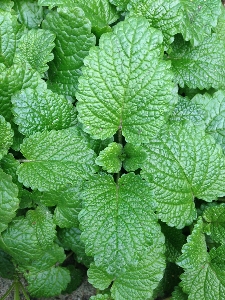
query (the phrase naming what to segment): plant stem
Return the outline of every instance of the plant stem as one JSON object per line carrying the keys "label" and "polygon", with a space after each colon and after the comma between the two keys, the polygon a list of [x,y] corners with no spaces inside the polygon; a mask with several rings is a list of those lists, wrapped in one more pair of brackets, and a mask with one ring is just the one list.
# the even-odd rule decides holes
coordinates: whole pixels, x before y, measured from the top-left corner
{"label": "plant stem", "polygon": [[15,282],[13,282],[13,283],[10,287],[6,292],[3,297],[0,298],[0,300],[2,300],[6,299],[9,294],[10,294],[13,289],[15,285]]}

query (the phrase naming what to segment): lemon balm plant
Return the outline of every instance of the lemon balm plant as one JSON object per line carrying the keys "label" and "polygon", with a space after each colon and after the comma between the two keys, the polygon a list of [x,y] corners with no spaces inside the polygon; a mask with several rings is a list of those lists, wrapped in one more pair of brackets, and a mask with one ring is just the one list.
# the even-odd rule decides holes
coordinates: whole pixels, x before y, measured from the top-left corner
{"label": "lemon balm plant", "polygon": [[[81,283],[83,271],[82,264],[86,267],[89,281],[98,291],[90,299],[141,300],[169,297],[174,300],[223,300],[225,292],[225,137],[225,12],[220,0],[109,0],[37,0],[2,0],[0,4],[0,237],[0,276],[11,278],[20,273],[26,280],[28,293],[34,297],[49,297],[72,291]],[[66,263],[69,254],[75,255],[72,263]]]}

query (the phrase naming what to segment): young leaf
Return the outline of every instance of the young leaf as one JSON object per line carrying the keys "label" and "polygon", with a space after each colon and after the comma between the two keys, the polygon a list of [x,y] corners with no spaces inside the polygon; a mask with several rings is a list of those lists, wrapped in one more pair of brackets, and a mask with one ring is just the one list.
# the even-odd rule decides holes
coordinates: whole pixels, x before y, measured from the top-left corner
{"label": "young leaf", "polygon": [[83,192],[84,209],[80,212],[79,216],[82,233],[81,237],[85,244],[87,254],[94,256],[95,262],[97,266],[103,266],[109,274],[118,274],[125,269],[128,264],[135,265],[142,256],[142,252],[151,245],[160,234],[159,227],[155,216],[152,209],[152,199],[150,187],[138,176],[132,173],[123,175],[119,180],[117,185],[111,175],[97,175],[92,177]]}
{"label": "young leaf", "polygon": [[143,164],[147,157],[147,155],[143,147],[139,145],[129,144],[131,143],[126,143],[125,147],[124,148],[125,160],[124,158],[123,165],[124,169],[128,172],[137,170],[137,169],[142,167]]}
{"label": "young leaf", "polygon": [[54,91],[60,94],[64,94],[72,96],[75,96],[75,91],[77,90],[78,78],[81,74],[81,68],[83,64],[83,58],[87,55],[90,48],[95,45],[95,38],[91,31],[91,23],[85,16],[83,11],[80,8],[75,7],[71,8],[58,8],[57,11],[53,11],[47,15],[42,24],[43,28],[52,31],[56,36],[55,43],[55,47],[53,51],[54,59],[49,65],[48,78],[49,76],[48,86]]}
{"label": "young leaf", "polygon": [[178,29],[182,17],[180,0],[171,0],[167,1],[159,0],[155,1],[141,0],[131,0],[128,5],[128,9],[132,15],[141,15],[145,17],[149,22],[151,26],[158,29],[162,31],[164,38],[164,43],[167,45],[172,43],[174,39],[174,35],[179,32]]}
{"label": "young leaf", "polygon": [[51,248],[43,253],[43,255],[38,259],[33,261],[28,264],[21,265],[19,268],[23,272],[26,279],[28,283],[28,292],[34,297],[49,297],[59,295],[61,291],[65,289],[70,281],[70,273],[68,269],[58,266],[61,262],[62,263],[65,259],[64,249],[55,244],[53,244]]}
{"label": "young leaf", "polygon": [[13,109],[14,119],[15,123],[19,125],[19,130],[22,134],[26,135],[30,135],[38,131],[51,130],[53,129],[58,130],[70,127],[77,123],[76,116],[76,112],[74,106],[65,98],[61,95],[52,92],[51,90],[45,89],[41,86],[36,86],[38,87],[33,89],[29,88],[25,89],[14,95],[11,100],[13,105]]}
{"label": "young leaf", "polygon": [[46,84],[41,78],[39,73],[32,69],[28,63],[13,64],[11,68],[5,68],[5,70],[0,73],[0,109],[1,113],[5,118],[8,122],[12,120],[11,103],[11,96],[18,91],[29,87],[34,88],[38,86],[45,88]]}
{"label": "young leaf", "polygon": [[204,122],[206,126],[206,132],[210,134],[215,138],[216,142],[220,144],[224,151],[225,149],[225,92],[221,90],[216,92],[212,95],[206,94],[202,95],[198,94],[192,99],[191,103],[195,104],[200,106],[203,111],[204,109],[205,115]]}
{"label": "young leaf", "polygon": [[0,169],[0,233],[6,229],[7,229],[8,223],[15,217],[16,213],[15,213],[18,208],[19,208],[18,189],[16,185],[12,182],[12,177],[2,171],[2,169]]}
{"label": "young leaf", "polygon": [[205,237],[203,233],[203,223],[201,219],[196,224],[192,233],[188,238],[188,242],[183,246],[182,253],[180,257],[177,262],[178,265],[184,268],[185,272],[181,276],[182,281],[180,284],[184,292],[188,294],[188,299],[193,300],[199,299],[200,300],[207,300],[222,299],[225,292],[225,270],[224,266],[225,256],[225,247],[221,245],[218,249],[213,248],[208,254],[207,250],[207,246],[205,241]]}
{"label": "young leaf", "polygon": [[12,144],[13,142],[13,131],[11,128],[11,127],[10,123],[6,122],[5,118],[4,117],[0,115],[0,160],[1,160],[3,156],[7,154],[8,150]]}
{"label": "young leaf", "polygon": [[13,8],[16,12],[18,15],[18,19],[20,23],[25,24],[27,28],[31,29],[32,28],[38,28],[40,25],[43,19],[43,8],[39,6],[36,0],[13,0],[14,4]]}
{"label": "young leaf", "polygon": [[205,226],[209,229],[209,230],[211,237],[215,242],[222,243],[224,244],[225,242],[225,206],[223,205],[218,205],[220,206],[209,207],[204,211],[202,216],[204,220],[209,224]]}
{"label": "young leaf", "polygon": [[143,167],[142,176],[147,179],[153,182],[154,192],[157,203],[157,209],[159,217],[170,226],[174,226],[181,228],[191,223],[196,217],[196,212],[194,202],[194,197],[202,199],[206,201],[211,201],[225,194],[224,182],[225,178],[225,161],[220,147],[216,145],[213,138],[198,127],[189,122],[180,122],[164,126],[158,136],[151,141],[147,150],[149,156]]}
{"label": "young leaf", "polygon": [[217,23],[217,19],[221,12],[221,0],[206,0],[208,1],[202,0],[193,1],[185,0],[180,0],[182,9],[183,16],[180,22],[180,31],[186,41],[190,40],[191,44],[195,46],[201,43],[207,37],[211,34],[211,28],[216,27]]}
{"label": "young leaf", "polygon": [[85,67],[82,75],[79,80],[79,91],[77,94],[78,101],[77,108],[79,113],[78,116],[80,122],[84,124],[84,131],[88,132],[95,138],[104,139],[113,135],[120,129],[128,142],[135,143],[148,142],[150,137],[154,136],[166,119],[166,116],[172,108],[177,98],[173,95],[174,85],[172,82],[172,75],[169,69],[170,65],[163,61],[161,55],[161,51],[162,35],[156,29],[150,28],[147,20],[141,17],[133,17],[115,26],[113,33],[103,34],[99,42],[99,48],[92,48],[88,56],[85,60]]}
{"label": "young leaf", "polygon": [[42,191],[46,191],[60,188],[69,184],[74,184],[75,181],[80,178],[86,179],[90,177],[97,169],[94,163],[96,156],[93,150],[89,149],[86,142],[79,134],[79,130],[75,127],[71,127],[71,128],[58,131],[53,130],[48,132],[39,132],[34,134],[25,140],[21,146],[21,151],[26,159],[18,168],[18,175],[19,181],[23,183],[25,186]]}
{"label": "young leaf", "polygon": [[224,46],[224,42],[217,37],[216,34],[212,34],[212,36],[207,37],[202,43],[193,48],[189,42],[185,42],[180,36],[176,37],[175,41],[172,45],[172,51],[169,55],[169,59],[171,59],[172,65],[172,69],[174,73],[176,82],[183,88],[185,84],[190,88],[209,89],[212,87],[216,89],[223,88],[225,84],[225,65]]}
{"label": "young leaf", "polygon": [[41,76],[43,76],[44,72],[48,70],[48,66],[47,63],[52,60],[54,56],[51,52],[55,45],[53,42],[55,38],[54,34],[47,30],[37,29],[30,30],[22,36],[18,45],[18,49],[15,56],[14,62],[19,63],[28,62],[33,69],[40,73]]}
{"label": "young leaf", "polygon": [[34,227],[36,236],[38,240],[40,247],[45,248],[46,248],[52,244],[56,237],[56,229],[55,231],[56,226],[53,222],[53,217],[49,210],[45,207],[43,206],[39,206],[34,210],[29,210],[26,215],[26,217],[30,224]]}
{"label": "young leaf", "polygon": [[95,161],[97,165],[102,166],[103,170],[105,170],[110,173],[117,173],[120,171],[122,164],[122,159],[121,161],[123,149],[122,145],[114,142],[112,143],[110,143],[105,149],[101,151]]}

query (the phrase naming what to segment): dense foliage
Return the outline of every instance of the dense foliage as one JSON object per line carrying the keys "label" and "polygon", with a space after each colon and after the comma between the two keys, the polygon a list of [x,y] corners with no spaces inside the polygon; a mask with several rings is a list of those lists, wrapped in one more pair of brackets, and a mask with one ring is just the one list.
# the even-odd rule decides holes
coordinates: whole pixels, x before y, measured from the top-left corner
{"label": "dense foliage", "polygon": [[25,291],[18,279],[21,275],[27,280],[27,292],[34,297],[48,297],[75,290],[80,284],[87,269],[88,279],[98,291],[90,299],[141,300],[169,297],[173,300],[223,300],[225,293],[225,69],[225,11],[220,0],[88,0],[1,0],[0,7],[0,234],[0,277],[15,278],[14,287]]}

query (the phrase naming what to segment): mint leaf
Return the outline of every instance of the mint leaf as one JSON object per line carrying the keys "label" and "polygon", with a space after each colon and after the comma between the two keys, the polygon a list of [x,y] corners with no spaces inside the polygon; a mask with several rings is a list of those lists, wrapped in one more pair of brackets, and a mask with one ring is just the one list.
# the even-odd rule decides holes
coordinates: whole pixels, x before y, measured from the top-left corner
{"label": "mint leaf", "polygon": [[77,122],[75,109],[72,104],[66,98],[51,91],[41,86],[36,86],[38,87],[32,89],[30,88],[25,89],[14,95],[11,100],[13,105],[13,109],[14,119],[15,123],[19,125],[19,130],[22,134],[26,135],[30,135],[34,133],[39,131],[50,130],[54,129],[57,130],[67,128],[76,124]]}
{"label": "mint leaf", "polygon": [[213,29],[214,33],[215,31],[218,37],[218,39],[223,40],[225,43],[225,40],[223,32],[225,29],[225,9],[223,5],[221,8],[221,13],[218,18],[217,26],[214,28]]}
{"label": "mint leaf", "polygon": [[89,149],[86,142],[79,134],[79,130],[75,127],[71,127],[71,128],[58,131],[53,130],[48,132],[39,132],[32,135],[28,138],[26,138],[21,146],[21,151],[26,159],[18,168],[18,175],[19,181],[23,183],[25,186],[42,191],[46,191],[60,188],[68,184],[72,184],[79,178],[86,179],[98,169],[94,165],[94,161],[96,156],[93,150]]}
{"label": "mint leaf", "polygon": [[51,9],[56,6],[64,5],[65,4],[67,5],[69,0],[38,0],[38,5],[41,6],[49,6],[49,9]]}
{"label": "mint leaf", "polygon": [[216,298],[222,299],[225,291],[225,270],[224,266],[225,254],[225,247],[221,245],[218,249],[213,248],[208,254],[204,235],[203,232],[203,223],[201,219],[200,219],[194,228],[191,235],[188,237],[187,244],[183,245],[182,254],[177,262],[179,266],[183,267],[185,271],[181,276],[182,281],[180,284],[184,292],[188,294],[188,299],[193,300],[199,299],[200,300],[212,300]]}
{"label": "mint leaf", "polygon": [[223,183],[225,174],[224,158],[220,147],[216,145],[213,138],[198,127],[189,122],[181,122],[164,126],[158,136],[151,141],[147,150],[148,158],[143,166],[142,176],[148,180],[152,181],[153,189],[157,203],[157,209],[159,217],[170,226],[174,226],[181,228],[191,223],[196,217],[196,212],[194,202],[194,197],[202,199],[206,201],[212,201],[218,197],[223,196],[225,192]]}
{"label": "mint leaf", "polygon": [[63,294],[70,294],[77,289],[81,285],[83,278],[83,274],[82,270],[76,268],[72,265],[68,265],[66,268],[69,270],[70,274],[71,280],[67,286],[67,287],[63,292]]}
{"label": "mint leaf", "polygon": [[53,244],[51,248],[43,253],[43,254],[40,258],[29,263],[24,265],[20,266],[20,270],[24,272],[24,275],[28,283],[28,292],[34,297],[49,297],[59,295],[61,291],[65,289],[67,285],[70,281],[70,274],[69,270],[58,265],[64,261],[66,257],[62,248],[55,244]]}
{"label": "mint leaf", "polygon": [[5,68],[5,70],[0,73],[0,109],[1,113],[7,121],[11,121],[12,117],[11,106],[11,96],[18,91],[27,87],[34,88],[39,85],[44,88],[46,86],[45,82],[41,79],[40,74],[33,70],[28,63],[13,64],[10,68]]}
{"label": "mint leaf", "polygon": [[212,36],[207,37],[202,43],[195,47],[192,47],[190,43],[184,41],[179,35],[175,40],[174,44],[172,46],[172,50],[168,57],[171,59],[172,69],[174,73],[176,82],[183,88],[185,84],[190,88],[209,89],[212,87],[216,89],[223,88],[225,84],[225,58],[223,54],[224,42],[217,37],[216,34],[212,34]]}
{"label": "mint leaf", "polygon": [[90,300],[110,300],[111,298],[109,295],[105,294],[106,295],[101,294],[97,294],[99,295],[91,296]]}
{"label": "mint leaf", "polygon": [[19,162],[15,159],[11,153],[9,153],[3,157],[0,162],[0,166],[1,168],[4,172],[12,177],[12,181],[18,185],[16,186],[19,186],[18,179],[16,173],[16,171],[19,165]]}
{"label": "mint leaf", "polygon": [[116,6],[118,7],[116,8],[120,11],[125,11],[129,2],[129,0],[109,0],[110,2],[111,3]]}
{"label": "mint leaf", "polygon": [[164,42],[167,46],[172,43],[174,39],[174,35],[179,32],[178,29],[182,17],[180,0],[171,0],[167,1],[159,0],[155,1],[141,0],[131,0],[128,5],[128,9],[131,13],[131,15],[141,15],[148,19],[151,26],[158,29],[162,31],[164,38]]}
{"label": "mint leaf", "polygon": [[18,190],[17,186],[12,182],[12,177],[2,171],[2,169],[0,169],[0,232],[4,231],[7,227],[9,222],[15,217],[16,211],[19,207]]}
{"label": "mint leaf", "polygon": [[14,277],[15,272],[15,268],[12,262],[11,261],[11,257],[3,251],[0,248],[0,276],[4,278],[7,278],[12,280]]}
{"label": "mint leaf", "polygon": [[42,206],[38,206],[35,210],[29,210],[26,215],[27,220],[31,223],[30,224],[34,227],[36,236],[38,240],[40,247],[45,248],[46,248],[51,245],[56,237],[56,229],[55,231],[56,226],[53,222],[52,214],[50,212],[46,207]]}
{"label": "mint leaf", "polygon": [[10,123],[6,122],[5,118],[4,117],[0,115],[0,161],[4,155],[7,154],[8,150],[12,144],[13,142],[13,131],[12,131]]}
{"label": "mint leaf", "polygon": [[185,0],[180,0],[182,6],[182,10],[183,16],[180,22],[180,31],[186,41],[190,40],[192,45],[196,46],[202,42],[207,37],[211,34],[212,27],[216,27],[217,23],[217,19],[221,12],[221,1],[217,0],[206,0],[208,1],[202,0],[193,1]]}
{"label": "mint leaf", "polygon": [[205,115],[204,122],[206,126],[206,132],[210,134],[215,138],[216,142],[220,144],[224,151],[225,149],[225,92],[221,90],[216,92],[212,95],[206,94],[202,95],[198,94],[192,99],[192,103],[193,103],[200,106],[203,111],[204,109]]}
{"label": "mint leaf", "polygon": [[[169,69],[170,65],[166,62],[162,60],[162,35],[156,29],[150,28],[147,20],[141,17],[135,18],[133,17],[121,22],[114,27],[113,33],[103,34],[99,42],[99,47],[92,48],[88,56],[85,60],[85,67],[82,75],[79,80],[79,90],[77,94],[78,103],[77,108],[79,113],[78,117],[80,121],[84,126],[84,131],[89,133],[95,138],[105,139],[115,134],[119,128],[128,142],[135,143],[148,142],[150,137],[154,136],[166,119],[166,116],[170,111],[176,101],[176,96],[173,95],[174,85],[172,82],[172,75]],[[144,119],[143,116],[149,116]]]}
{"label": "mint leaf", "polygon": [[16,12],[18,15],[18,19],[20,23],[25,24],[27,28],[31,29],[32,28],[38,28],[40,25],[43,19],[43,8],[39,6],[36,0],[13,0],[14,4],[13,8]]}
{"label": "mint leaf", "polygon": [[10,12],[14,4],[12,1],[8,0],[2,0],[1,3],[1,9],[2,11],[6,11]]}
{"label": "mint leaf", "polygon": [[59,229],[58,232],[58,237],[61,245],[65,248],[69,250],[72,250],[76,255],[76,259],[79,263],[84,264],[88,269],[93,259],[91,256],[87,256],[85,252],[85,246],[81,239],[80,240],[81,232],[78,228],[72,227],[71,228],[67,228]]}
{"label": "mint leaf", "polygon": [[139,145],[135,145],[128,143],[127,142],[124,148],[125,160],[124,158],[123,165],[124,169],[128,172],[137,170],[137,169],[142,167],[143,164],[147,157],[147,155],[143,147]]}
{"label": "mint leaf", "polygon": [[172,294],[172,296],[171,300],[188,300],[188,295],[184,293],[180,287],[178,286],[177,286]]}
{"label": "mint leaf", "polygon": [[105,170],[110,173],[117,173],[120,171],[122,164],[122,159],[121,161],[123,149],[122,145],[114,142],[112,143],[110,143],[105,149],[101,151],[95,161],[97,165],[102,166],[103,170]]}
{"label": "mint leaf", "polygon": [[[97,175],[92,177],[83,193],[84,208],[79,215],[81,231],[83,231],[81,237],[85,244],[87,254],[94,256],[95,262],[97,266],[103,266],[109,274],[114,274],[118,275],[129,264],[135,264],[141,257],[141,253],[153,243],[154,239],[157,239],[160,234],[156,218],[152,209],[152,202],[151,191],[147,183],[133,173],[123,175],[119,180],[117,185],[111,175]],[[100,234],[104,231],[104,235]]]}
{"label": "mint leaf", "polygon": [[52,60],[54,56],[51,52],[54,47],[54,43],[53,42],[55,38],[54,34],[47,30],[40,29],[36,30],[37,29],[31,29],[21,37],[16,54],[14,61],[15,63],[19,63],[28,62],[33,69],[40,73],[41,76],[43,76],[44,72],[48,70],[48,66],[47,63]]}
{"label": "mint leaf", "polygon": [[42,24],[43,28],[52,31],[56,36],[55,43],[55,47],[53,51],[54,59],[49,65],[48,78],[49,76],[48,87],[59,94],[64,94],[72,96],[75,96],[75,91],[77,90],[78,78],[81,74],[81,68],[83,65],[83,58],[87,55],[89,50],[95,43],[95,38],[91,31],[91,25],[89,20],[85,16],[83,11],[79,8],[74,7],[72,8],[58,8],[57,11],[53,11],[47,15]]}
{"label": "mint leaf", "polygon": [[225,206],[223,205],[218,205],[220,206],[209,207],[206,209],[204,211],[202,216],[203,218],[208,224],[206,226],[208,232],[209,230],[212,239],[216,242],[225,244]]}

